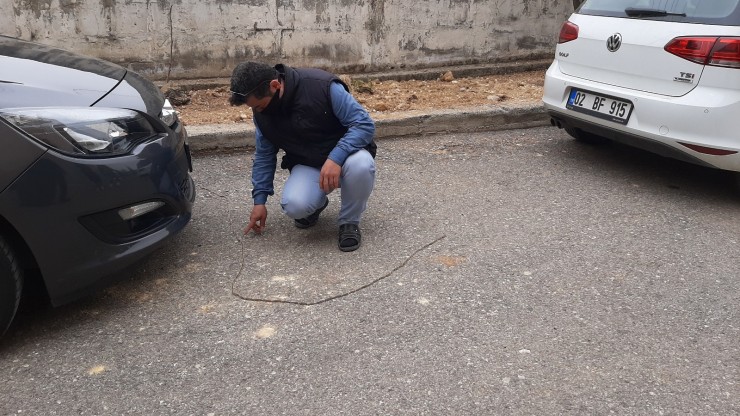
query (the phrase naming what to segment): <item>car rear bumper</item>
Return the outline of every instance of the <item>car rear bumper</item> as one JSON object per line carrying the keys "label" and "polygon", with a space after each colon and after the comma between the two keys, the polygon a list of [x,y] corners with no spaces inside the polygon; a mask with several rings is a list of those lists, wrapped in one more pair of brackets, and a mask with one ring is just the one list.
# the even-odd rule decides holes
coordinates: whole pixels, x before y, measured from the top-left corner
{"label": "car rear bumper", "polygon": [[[686,95],[675,97],[654,94],[612,86],[566,75],[560,71],[556,59],[546,73],[543,99],[544,105],[550,115],[561,123],[674,158],[726,170],[740,171],[740,138],[735,127],[737,116],[740,112],[740,90],[703,87],[699,85]],[[632,102],[634,107],[628,122],[624,125],[567,109],[566,103],[572,87],[607,96],[617,97]]]}

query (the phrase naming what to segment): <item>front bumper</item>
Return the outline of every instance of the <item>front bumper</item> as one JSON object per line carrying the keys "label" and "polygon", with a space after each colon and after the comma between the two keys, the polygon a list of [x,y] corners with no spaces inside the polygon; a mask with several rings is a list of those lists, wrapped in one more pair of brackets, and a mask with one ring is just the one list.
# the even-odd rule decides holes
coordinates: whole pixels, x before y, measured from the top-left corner
{"label": "front bumper", "polygon": [[[164,242],[183,229],[189,221],[195,196],[194,186],[190,174],[190,155],[185,143],[186,132],[179,126],[164,137],[139,145],[128,155],[103,159],[83,159],[66,156],[51,150],[47,151],[22,175],[0,195],[0,207],[18,207],[3,213],[29,246],[39,267],[52,303],[58,305],[69,302],[97,288],[113,275],[147,256]],[[102,215],[146,201],[161,201],[162,207],[148,218],[149,222],[143,225],[124,224],[120,216]]]}

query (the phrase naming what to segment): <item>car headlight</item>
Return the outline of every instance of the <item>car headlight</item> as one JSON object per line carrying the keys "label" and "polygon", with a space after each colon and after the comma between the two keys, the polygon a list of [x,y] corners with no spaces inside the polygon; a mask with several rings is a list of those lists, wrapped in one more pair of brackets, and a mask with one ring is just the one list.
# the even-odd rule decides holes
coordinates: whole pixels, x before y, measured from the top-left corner
{"label": "car headlight", "polygon": [[178,119],[177,112],[168,99],[165,99],[160,116],[160,120],[166,125],[171,127],[176,123]]}
{"label": "car headlight", "polygon": [[131,110],[110,108],[70,107],[68,108],[25,108],[0,110],[0,117],[32,137],[62,152],[78,156],[110,156],[126,154],[137,144],[162,134],[155,127],[144,114]]}

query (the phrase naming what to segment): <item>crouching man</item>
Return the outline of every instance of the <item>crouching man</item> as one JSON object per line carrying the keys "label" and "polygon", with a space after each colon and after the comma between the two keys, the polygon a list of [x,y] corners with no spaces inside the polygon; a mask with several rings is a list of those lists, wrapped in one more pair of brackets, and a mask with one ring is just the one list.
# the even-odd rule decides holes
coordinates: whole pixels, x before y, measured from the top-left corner
{"label": "crouching man", "polygon": [[292,68],[282,64],[271,66],[256,62],[245,62],[238,65],[232,72],[230,101],[232,105],[246,104],[253,110],[256,146],[252,171],[252,196],[254,203],[245,233],[254,232],[259,235],[265,228],[267,216],[266,200],[275,193],[273,184],[279,149],[285,151],[280,167],[289,170],[290,174],[285,184],[281,202],[282,211],[293,219],[296,227],[304,229],[315,225],[329,202],[327,195],[339,187],[341,194],[341,206],[338,219],[338,248],[344,252],[353,251],[360,247],[361,241],[360,221],[374,186],[376,145],[373,140],[375,129],[373,120],[348,91],[348,87],[335,75],[319,69]]}

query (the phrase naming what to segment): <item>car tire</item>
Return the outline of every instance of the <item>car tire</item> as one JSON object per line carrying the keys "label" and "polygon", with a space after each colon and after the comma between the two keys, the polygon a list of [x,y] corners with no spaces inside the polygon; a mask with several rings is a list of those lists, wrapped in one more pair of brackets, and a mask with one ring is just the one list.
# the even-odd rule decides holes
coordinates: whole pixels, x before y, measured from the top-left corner
{"label": "car tire", "polygon": [[567,127],[563,127],[566,132],[577,141],[583,143],[595,145],[600,145],[608,143],[609,139],[590,133],[584,131],[580,129],[566,126]]}
{"label": "car tire", "polygon": [[10,325],[16,313],[20,301],[23,284],[23,273],[18,260],[14,252],[7,241],[0,234],[0,337],[4,334]]}

